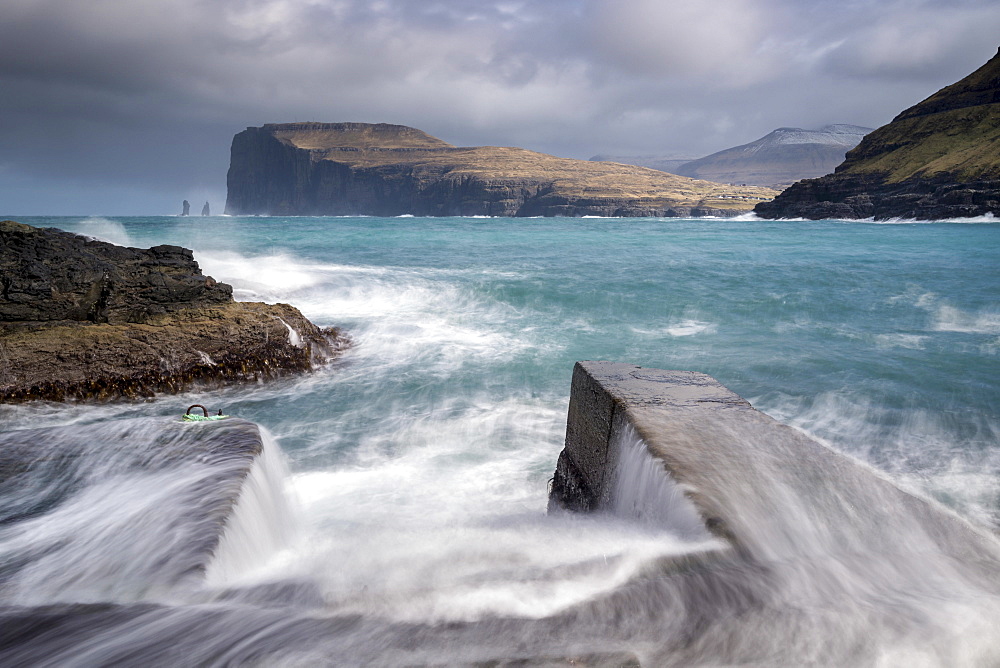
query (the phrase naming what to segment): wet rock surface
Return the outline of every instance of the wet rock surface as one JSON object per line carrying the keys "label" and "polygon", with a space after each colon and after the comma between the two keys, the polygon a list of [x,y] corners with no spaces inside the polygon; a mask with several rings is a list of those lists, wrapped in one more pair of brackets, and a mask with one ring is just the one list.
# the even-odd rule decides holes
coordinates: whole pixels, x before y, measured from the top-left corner
{"label": "wet rock surface", "polygon": [[2,221],[0,229],[0,322],[69,320],[117,324],[143,321],[149,317],[196,306],[224,304],[232,301],[232,288],[202,274],[190,250],[176,246],[162,245],[146,249],[129,248],[91,239],[53,228],[40,229],[12,221]]}
{"label": "wet rock surface", "polygon": [[0,222],[0,269],[3,277],[0,298],[0,401],[103,399],[147,396],[157,392],[177,392],[199,383],[269,379],[286,372],[305,371],[339,354],[347,340],[337,329],[319,329],[291,305],[232,302],[232,288],[202,274],[189,249],[163,245],[148,249],[126,248],[53,229],[39,229],[11,221]]}

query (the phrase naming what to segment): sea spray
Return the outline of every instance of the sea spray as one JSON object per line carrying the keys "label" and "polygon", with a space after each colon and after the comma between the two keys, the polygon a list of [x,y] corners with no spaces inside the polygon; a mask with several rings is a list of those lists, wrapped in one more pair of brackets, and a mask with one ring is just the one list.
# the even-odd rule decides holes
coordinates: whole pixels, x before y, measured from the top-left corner
{"label": "sea spray", "polygon": [[123,246],[134,246],[132,238],[121,222],[101,217],[91,217],[78,222],[68,230],[87,237]]}

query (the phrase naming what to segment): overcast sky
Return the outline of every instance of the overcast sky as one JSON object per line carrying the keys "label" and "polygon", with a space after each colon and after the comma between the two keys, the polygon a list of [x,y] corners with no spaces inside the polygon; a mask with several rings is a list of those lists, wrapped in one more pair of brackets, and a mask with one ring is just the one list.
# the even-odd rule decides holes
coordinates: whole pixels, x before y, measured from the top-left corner
{"label": "overcast sky", "polygon": [[264,0],[3,0],[0,9],[0,216],[43,214],[125,215],[178,213],[185,197],[198,212],[206,199],[221,213],[232,135],[249,125],[306,120],[386,122],[415,126],[456,145],[514,145],[567,157],[587,158],[595,154],[700,156],[748,142],[782,126],[814,128],[831,123],[882,126],[898,112],[968,74],[992,57],[1000,44],[1000,1],[991,0]]}

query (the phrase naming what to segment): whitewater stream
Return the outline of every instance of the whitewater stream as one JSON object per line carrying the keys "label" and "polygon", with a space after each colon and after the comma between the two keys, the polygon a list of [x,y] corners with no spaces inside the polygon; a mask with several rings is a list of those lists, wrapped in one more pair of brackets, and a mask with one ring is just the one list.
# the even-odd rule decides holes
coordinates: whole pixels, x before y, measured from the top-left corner
{"label": "whitewater stream", "polygon": [[[53,666],[168,665],[356,666],[491,665],[545,658],[535,665],[628,665],[817,665],[984,666],[1000,664],[1000,578],[990,549],[957,568],[923,540],[924,527],[893,521],[891,559],[875,545],[852,547],[849,556],[814,538],[818,526],[836,534],[840,508],[805,516],[796,498],[776,517],[746,517],[761,536],[760,561],[712,566],[720,540],[706,533],[680,490],[661,484],[635,435],[620,434],[625,459],[613,512],[595,516],[546,514],[547,490],[563,440],[573,362],[603,359],[708,373],[770,415],[804,431],[913,493],[933,499],[991,541],[1000,524],[1000,223],[987,219],[936,223],[725,220],[69,217],[19,219],[141,248],[166,242],[191,248],[205,273],[234,286],[236,299],[290,303],[319,325],[344,327],[355,343],[343,358],[306,376],[119,404],[0,406],[0,440],[11,448],[31,448],[48,464],[0,493],[0,664]],[[204,569],[193,562],[190,544],[213,532],[204,515],[205,492],[234,462],[156,459],[165,439],[184,450],[202,437],[169,430],[184,409],[195,402],[261,425],[265,452],[254,464],[224,533]],[[66,438],[38,444],[25,429],[63,427]],[[104,435],[81,445],[82,425]],[[678,573],[684,558],[707,565]]]}

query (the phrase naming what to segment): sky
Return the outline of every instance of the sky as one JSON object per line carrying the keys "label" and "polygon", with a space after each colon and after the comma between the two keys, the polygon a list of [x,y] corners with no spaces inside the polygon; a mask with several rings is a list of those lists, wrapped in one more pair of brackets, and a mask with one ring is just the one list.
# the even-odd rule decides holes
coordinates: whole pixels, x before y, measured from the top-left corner
{"label": "sky", "polygon": [[235,132],[270,122],[317,121],[388,122],[416,127],[455,145],[516,146],[582,160],[597,154],[698,157],[754,140],[779,127],[817,128],[836,122],[875,127],[990,60],[1000,45],[1000,2],[993,0],[334,0],[4,0],[0,13],[0,215],[162,215],[179,213],[183,198],[198,212],[206,200],[217,214],[223,210],[230,143]]}

